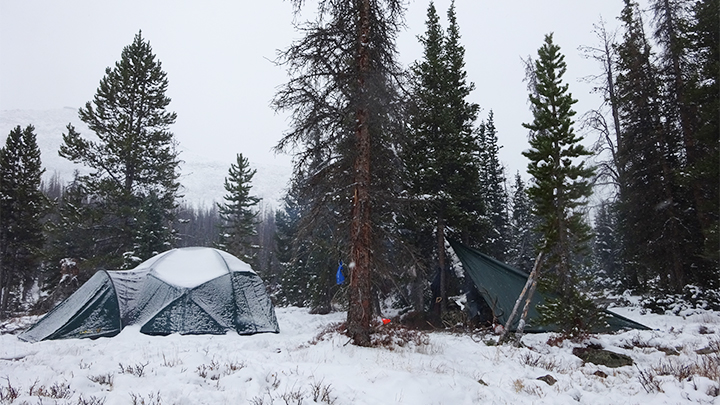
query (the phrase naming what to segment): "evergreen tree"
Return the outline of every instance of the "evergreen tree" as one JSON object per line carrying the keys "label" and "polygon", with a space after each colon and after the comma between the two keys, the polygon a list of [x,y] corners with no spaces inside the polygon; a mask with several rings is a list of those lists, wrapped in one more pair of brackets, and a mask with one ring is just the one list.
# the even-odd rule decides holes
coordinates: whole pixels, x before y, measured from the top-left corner
{"label": "evergreen tree", "polygon": [[718,15],[720,8],[720,0],[703,0],[695,2],[692,10],[694,18],[689,30],[689,52],[692,56],[689,61],[689,70],[687,104],[697,108],[693,113],[697,115],[696,150],[695,162],[689,163],[688,176],[693,183],[698,217],[700,218],[704,240],[703,255],[710,263],[710,269],[715,269],[702,278],[711,283],[720,280],[720,209],[720,129],[720,82],[717,78],[720,74],[720,19]]}
{"label": "evergreen tree", "polygon": [[[45,312],[51,309],[71,294],[94,274],[96,268],[102,267],[105,260],[95,240],[95,230],[101,226],[100,211],[94,208],[88,196],[79,179],[79,175],[75,173],[74,179],[64,187],[58,197],[53,200],[51,213],[46,218],[47,242],[44,249],[41,287],[45,295],[36,305],[34,311]],[[67,264],[72,264],[73,270],[77,270],[77,274],[73,274],[68,278],[63,270],[63,266],[67,269]]]}
{"label": "evergreen tree", "polygon": [[[682,223],[678,226],[684,230],[682,237],[686,240],[682,243],[684,275],[682,280],[678,279],[679,288],[690,282],[705,287],[718,286],[715,282],[720,274],[712,261],[704,257],[709,226],[713,223],[713,217],[717,218],[717,210],[708,212],[706,208],[718,207],[717,199],[711,202],[706,200],[713,195],[708,192],[708,180],[717,187],[718,181],[718,170],[714,170],[712,177],[702,175],[702,171],[697,169],[706,161],[708,151],[718,153],[717,142],[711,143],[709,148],[699,143],[698,132],[700,123],[698,119],[699,105],[692,97],[697,85],[692,79],[699,66],[690,62],[699,57],[691,53],[694,47],[692,43],[693,8],[691,2],[675,0],[654,0],[651,5],[654,12],[655,31],[654,38],[660,49],[658,64],[662,88],[663,131],[671,138],[676,139],[680,147],[678,163],[678,172],[673,174],[680,189],[675,198],[678,218]],[[715,27],[719,26],[717,2],[714,13]],[[717,54],[717,38],[713,47]],[[717,69],[712,81],[717,81]],[[718,35],[717,30],[714,34],[716,39]]]}
{"label": "evergreen tree", "polygon": [[255,239],[254,243],[258,248],[255,262],[256,270],[261,276],[264,281],[271,296],[275,296],[279,288],[281,271],[280,265],[276,257],[277,225],[275,221],[276,215],[275,211],[269,206],[261,206],[258,215],[259,219],[256,224]]}
{"label": "evergreen tree", "polygon": [[478,156],[478,143],[472,127],[477,116],[478,105],[465,100],[475,86],[467,82],[464,67],[464,48],[459,44],[460,36],[453,2],[448,12],[449,27],[446,34],[442,32],[433,2],[428,7],[426,35],[419,38],[424,47],[424,59],[412,66],[412,96],[413,102],[410,119],[411,130],[403,150],[403,157],[410,179],[410,189],[416,200],[412,220],[428,224],[418,230],[432,233],[432,237],[416,237],[416,241],[434,241],[429,245],[434,253],[434,267],[439,273],[439,290],[435,301],[440,303],[438,309],[441,314],[447,310],[449,264],[444,240],[451,232],[466,243],[477,245],[481,239],[477,233],[473,233],[479,220],[485,212],[480,191],[480,164]]}
{"label": "evergreen tree", "polygon": [[[149,257],[154,251],[168,249],[174,242],[170,224],[175,215],[179,184],[177,180],[179,163],[174,136],[167,128],[176,121],[176,113],[165,111],[171,100],[165,95],[168,85],[167,75],[153,53],[149,43],[138,32],[132,44],[123,49],[120,60],[112,69],[108,67],[93,100],[79,110],[79,116],[97,136],[97,141],[85,139],[69,124],[60,149],[60,155],[74,162],[86,165],[93,172],[78,179],[87,194],[90,207],[102,218],[98,227],[92,230],[95,243],[101,245],[99,252],[104,257],[103,264],[110,268],[124,264],[118,258],[125,256],[124,266],[129,267]],[[154,235],[148,239],[145,235],[151,229]],[[142,210],[153,215],[137,215]]]}
{"label": "evergreen tree", "polygon": [[276,241],[276,254],[282,269],[279,298],[280,302],[286,305],[291,305],[303,307],[309,304],[308,296],[306,293],[309,282],[303,278],[307,273],[299,269],[302,260],[297,260],[298,253],[294,243],[297,239],[300,219],[299,205],[290,190],[283,199],[283,208],[277,211],[275,220],[277,228]]}
{"label": "evergreen tree", "polygon": [[618,46],[617,81],[618,109],[622,128],[618,151],[618,161],[625,176],[619,200],[620,224],[623,236],[623,254],[627,275],[625,288],[649,289],[648,281],[659,276],[661,290],[679,291],[685,283],[685,273],[683,258],[687,239],[682,225],[683,219],[679,203],[682,199],[676,175],[679,170],[679,140],[663,127],[663,118],[661,100],[661,84],[658,70],[651,60],[652,52],[644,31],[643,23],[636,3],[626,0],[621,16],[624,31],[622,43]]}
{"label": "evergreen tree", "polygon": [[594,240],[593,249],[595,265],[597,271],[595,277],[600,279],[602,283],[609,287],[617,287],[624,284],[622,281],[624,274],[622,259],[622,242],[619,229],[617,211],[615,204],[608,202],[602,202],[596,212],[594,228]]}
{"label": "evergreen tree", "polygon": [[315,206],[302,198],[295,182],[284,199],[284,210],[277,215],[277,235],[278,259],[282,263],[281,290],[280,296],[286,304],[301,306],[309,306],[312,313],[328,314],[332,308],[331,302],[338,290],[335,279],[338,261],[342,259],[342,239],[339,229],[323,215],[317,215]]}
{"label": "evergreen tree", "polygon": [[511,202],[512,210],[510,222],[510,246],[507,257],[508,264],[529,274],[532,270],[537,255],[535,249],[539,247],[540,237],[536,229],[538,225],[538,221],[534,213],[532,200],[528,196],[526,186],[519,173],[516,173]]}
{"label": "evergreen tree", "polygon": [[479,143],[481,172],[480,189],[483,196],[487,218],[489,223],[487,235],[485,237],[486,242],[481,245],[485,253],[501,261],[505,261],[509,247],[508,195],[505,187],[506,181],[504,171],[499,159],[499,149],[497,132],[494,122],[494,115],[491,109],[487,122],[482,123],[479,129]]}
{"label": "evergreen tree", "polygon": [[56,286],[60,279],[60,263],[65,259],[77,260],[82,267],[93,269],[102,265],[105,259],[96,241],[95,230],[102,226],[100,212],[90,200],[79,176],[76,172],[74,179],[64,188],[61,196],[54,205],[53,214],[55,218],[47,223],[48,233],[48,245],[46,255],[49,274],[45,274],[46,284],[45,288],[50,290]]}
{"label": "evergreen tree", "polygon": [[227,193],[224,197],[225,202],[218,205],[218,210],[221,221],[219,242],[218,247],[249,263],[254,264],[255,248],[251,237],[256,236],[257,208],[260,198],[250,195],[252,177],[256,174],[256,170],[250,168],[249,161],[241,154],[237,154],[235,163],[231,164],[228,175],[225,179],[224,186]]}
{"label": "evergreen tree", "polygon": [[538,60],[534,63],[535,94],[531,93],[530,100],[534,119],[532,123],[523,125],[531,131],[530,143],[531,149],[522,153],[529,159],[528,172],[535,181],[528,191],[535,204],[536,215],[541,219],[538,229],[543,237],[541,248],[546,255],[545,266],[542,275],[545,285],[559,298],[549,300],[540,312],[544,322],[558,325],[566,334],[579,335],[587,332],[597,318],[597,312],[589,300],[576,289],[577,271],[573,258],[585,248],[590,237],[590,228],[585,222],[583,209],[592,190],[590,180],[594,171],[578,160],[590,154],[581,143],[582,137],[575,136],[572,105],[577,102],[568,91],[569,86],[563,83],[563,77],[566,71],[564,56],[549,33],[538,51]]}
{"label": "evergreen tree", "polygon": [[[394,262],[387,256],[386,241],[395,238],[393,226],[397,187],[394,181],[400,166],[394,153],[393,138],[402,129],[399,99],[395,78],[399,77],[399,68],[395,60],[395,41],[403,11],[403,2],[399,0],[356,0],[350,1],[320,0],[317,20],[302,27],[305,36],[294,43],[280,57],[288,67],[291,79],[278,93],[274,102],[277,109],[293,109],[292,129],[278,144],[279,150],[302,145],[296,157],[296,176],[301,182],[304,195],[312,208],[307,214],[324,217],[334,236],[342,229],[345,236],[332,245],[342,246],[352,266],[349,276],[349,301],[347,330],[356,345],[370,345],[373,280],[387,273]],[[303,0],[292,0],[298,10],[303,6]],[[309,170],[311,162],[315,170]]]}
{"label": "evergreen tree", "polygon": [[0,319],[4,319],[13,311],[17,310],[22,300],[22,296],[33,284],[39,265],[40,251],[44,242],[43,228],[41,222],[47,203],[41,191],[41,178],[43,171],[40,156],[33,125],[29,125],[23,130],[19,125],[11,131],[6,140],[5,146],[0,149]]}

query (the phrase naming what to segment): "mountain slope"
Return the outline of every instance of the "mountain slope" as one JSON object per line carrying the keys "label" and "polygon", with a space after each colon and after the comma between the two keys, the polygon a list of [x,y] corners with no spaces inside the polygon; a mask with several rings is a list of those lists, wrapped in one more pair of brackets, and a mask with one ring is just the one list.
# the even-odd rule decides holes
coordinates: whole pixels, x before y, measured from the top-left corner
{"label": "mountain slope", "polygon": [[[5,139],[11,130],[18,125],[22,126],[34,125],[43,165],[46,170],[44,178],[47,179],[57,173],[64,182],[72,179],[75,169],[83,173],[84,168],[59,156],[58,152],[67,124],[71,122],[81,134],[90,139],[94,136],[83,122],[79,120],[76,108],[66,107],[61,109],[43,110],[0,110],[0,140],[4,146]],[[180,157],[182,161],[180,181],[183,187],[181,191],[186,202],[197,207],[203,206],[208,207],[215,202],[222,201],[224,193],[223,181],[232,162],[225,162],[213,157],[201,155],[186,149],[180,144],[179,148],[181,152]],[[264,199],[260,205],[278,208],[291,174],[290,165],[257,163],[253,156],[245,155],[242,150],[236,152],[244,154],[250,161],[252,167],[258,170],[254,178],[252,193]]]}

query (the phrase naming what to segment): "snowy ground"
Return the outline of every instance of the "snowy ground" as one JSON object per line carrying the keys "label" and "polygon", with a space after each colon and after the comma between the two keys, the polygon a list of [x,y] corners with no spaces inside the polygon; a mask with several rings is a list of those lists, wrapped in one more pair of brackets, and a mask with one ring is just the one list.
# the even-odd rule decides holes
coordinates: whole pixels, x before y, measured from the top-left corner
{"label": "snowy ground", "polygon": [[[492,337],[434,332],[414,344],[379,348],[363,348],[350,345],[346,336],[330,333],[316,339],[327,326],[344,320],[345,314],[311,315],[301,308],[276,308],[281,334],[246,335],[149,337],[129,328],[116,337],[93,340],[48,341],[32,344],[20,341],[11,333],[0,335],[0,404],[316,404],[578,404],[635,404],[720,403],[720,353],[720,312],[698,312],[681,315],[642,315],[635,310],[621,308],[615,310],[656,330],[596,336],[593,340],[607,349],[631,356],[636,365],[617,368],[585,364],[571,353],[573,345],[566,342],[560,347],[547,345],[550,334],[525,335],[525,348],[486,345]],[[549,374],[558,381],[552,386],[536,378]]]}

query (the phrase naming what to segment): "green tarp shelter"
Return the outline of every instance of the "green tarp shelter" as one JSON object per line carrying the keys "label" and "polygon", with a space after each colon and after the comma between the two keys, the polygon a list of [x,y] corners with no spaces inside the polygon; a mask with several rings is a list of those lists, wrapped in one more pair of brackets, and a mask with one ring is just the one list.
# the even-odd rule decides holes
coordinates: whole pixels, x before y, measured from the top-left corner
{"label": "green tarp shelter", "polygon": [[[464,245],[456,241],[449,240],[450,244],[470,278],[500,324],[504,325],[527,281],[528,275],[523,272],[490,257],[477,250]],[[539,317],[536,307],[544,302],[545,295],[536,290],[531,302],[524,330],[528,332],[545,332],[555,330],[551,325],[541,325],[536,322]],[[625,329],[636,329],[647,330],[650,328],[605,309],[607,317],[608,328],[595,332],[607,332]],[[517,326],[518,318],[512,326],[513,331]]]}
{"label": "green tarp shelter", "polygon": [[170,250],[145,261],[134,269],[125,271],[99,271],[74,293],[21,335],[20,339],[31,342],[53,339],[115,336],[127,325],[138,325],[142,333],[154,335],[181,334],[223,334],[231,330],[244,334],[279,331],[273,306],[262,281],[249,265],[228,253],[217,249],[196,247]]}

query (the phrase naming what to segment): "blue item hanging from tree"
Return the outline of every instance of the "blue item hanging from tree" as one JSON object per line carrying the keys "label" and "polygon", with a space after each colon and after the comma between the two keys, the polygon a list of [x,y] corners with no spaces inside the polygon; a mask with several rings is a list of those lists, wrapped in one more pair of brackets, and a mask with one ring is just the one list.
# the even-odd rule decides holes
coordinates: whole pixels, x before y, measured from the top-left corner
{"label": "blue item hanging from tree", "polygon": [[336,281],[337,285],[340,285],[344,283],[345,279],[345,278],[342,272],[343,264],[342,260],[340,260],[336,276]]}

